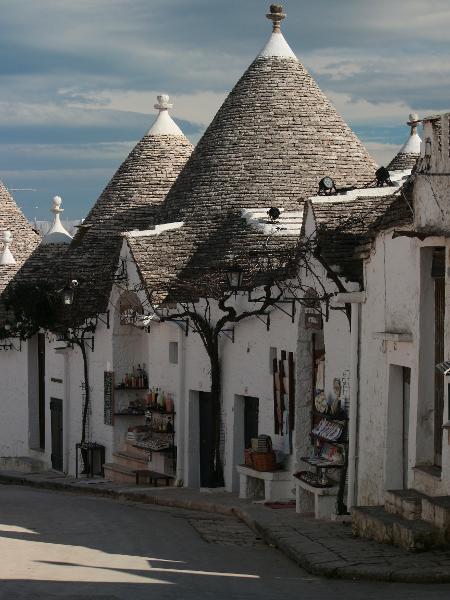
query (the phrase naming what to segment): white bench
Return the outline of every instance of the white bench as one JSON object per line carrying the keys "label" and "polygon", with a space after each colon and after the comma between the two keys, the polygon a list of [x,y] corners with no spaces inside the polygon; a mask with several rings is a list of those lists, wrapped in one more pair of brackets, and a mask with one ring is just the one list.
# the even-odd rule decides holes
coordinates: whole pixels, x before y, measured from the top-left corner
{"label": "white bench", "polygon": [[292,497],[292,476],[290,472],[281,470],[273,471],[258,471],[244,465],[235,466],[240,477],[239,499],[255,498],[255,480],[262,480],[264,483],[264,501],[276,501],[288,499]]}
{"label": "white bench", "polygon": [[303,503],[301,496],[305,492],[313,494],[314,498],[314,510],[315,518],[320,519],[330,519],[332,514],[336,514],[336,502],[339,488],[338,486],[328,487],[315,487],[310,485],[304,481],[294,478],[296,491],[296,512],[298,513],[303,512],[302,508]]}

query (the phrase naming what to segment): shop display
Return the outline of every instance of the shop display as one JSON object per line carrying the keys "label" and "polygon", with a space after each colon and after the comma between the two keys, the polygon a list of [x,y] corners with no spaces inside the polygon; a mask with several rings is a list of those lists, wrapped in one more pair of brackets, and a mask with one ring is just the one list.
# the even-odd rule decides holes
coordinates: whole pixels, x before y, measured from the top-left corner
{"label": "shop display", "polygon": [[[348,418],[343,409],[341,398],[342,387],[340,379],[334,378],[333,383],[333,390],[334,394],[330,394],[328,399],[325,391],[325,352],[322,348],[314,352],[314,378],[313,382],[314,402],[311,417],[311,438],[313,450],[310,456],[305,456],[300,459],[315,468],[316,472],[302,471],[295,475],[302,481],[313,487],[323,487],[339,485],[339,510],[343,509],[343,493],[347,468],[348,434],[347,430]],[[339,469],[342,474],[337,479],[334,471]]]}
{"label": "shop display", "polygon": [[145,364],[138,364],[137,368],[133,365],[131,370],[125,374],[120,384],[117,385],[118,389],[124,389],[122,388],[133,389],[148,389],[148,376],[145,368]]}
{"label": "shop display", "polygon": [[344,429],[344,423],[336,421],[331,421],[328,419],[321,419],[319,423],[312,429],[312,434],[322,439],[329,441],[338,441],[341,437],[343,433]]}
{"label": "shop display", "polygon": [[273,358],[272,368],[273,372],[274,423],[274,434],[279,435],[286,436],[286,451],[292,453],[293,448],[292,443],[292,434],[295,424],[295,374],[294,353],[281,350],[280,355],[280,359]]}
{"label": "shop display", "polygon": [[313,487],[317,487],[322,488],[331,487],[333,484],[329,482],[322,483],[321,475],[307,471],[298,471],[300,472],[294,473],[294,477],[304,482]]}
{"label": "shop display", "polygon": [[[129,426],[126,438],[129,443],[137,447],[148,451],[150,454],[154,452],[164,452],[172,455],[174,469],[176,458],[175,433],[175,428],[174,424],[175,414],[174,410],[168,411],[163,406],[157,403],[152,406],[147,404],[143,413],[145,417],[145,425],[133,426]],[[173,410],[173,399],[172,404],[168,404]],[[165,397],[162,393],[160,397]]]}
{"label": "shop display", "polygon": [[252,439],[252,447],[244,450],[244,464],[258,471],[273,471],[280,467],[277,463],[277,456],[272,447],[272,438],[268,435],[262,434],[257,437]]}

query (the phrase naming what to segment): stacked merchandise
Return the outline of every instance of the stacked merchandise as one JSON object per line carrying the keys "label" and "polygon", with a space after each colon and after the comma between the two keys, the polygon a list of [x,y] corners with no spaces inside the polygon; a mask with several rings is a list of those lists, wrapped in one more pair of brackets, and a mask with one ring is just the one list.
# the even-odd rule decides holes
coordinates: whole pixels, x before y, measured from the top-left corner
{"label": "stacked merchandise", "polygon": [[276,460],[276,455],[272,447],[272,441],[270,436],[262,434],[252,440],[252,449],[246,449],[244,459],[245,465],[250,467],[258,471],[275,471],[278,467]]}

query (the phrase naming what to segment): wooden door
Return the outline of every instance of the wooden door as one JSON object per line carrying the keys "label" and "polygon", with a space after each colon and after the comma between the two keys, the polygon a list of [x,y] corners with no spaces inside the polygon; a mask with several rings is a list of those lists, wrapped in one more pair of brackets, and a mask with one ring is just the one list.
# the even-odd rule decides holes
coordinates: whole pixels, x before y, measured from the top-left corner
{"label": "wooden door", "polygon": [[52,398],[50,403],[51,419],[51,439],[52,443],[51,452],[51,458],[52,468],[59,471],[63,471],[63,415],[62,400],[60,399]]}
{"label": "wooden door", "polygon": [[199,392],[199,420],[200,442],[200,483],[201,487],[211,487],[215,485],[214,478],[214,413],[212,404],[211,393]]}

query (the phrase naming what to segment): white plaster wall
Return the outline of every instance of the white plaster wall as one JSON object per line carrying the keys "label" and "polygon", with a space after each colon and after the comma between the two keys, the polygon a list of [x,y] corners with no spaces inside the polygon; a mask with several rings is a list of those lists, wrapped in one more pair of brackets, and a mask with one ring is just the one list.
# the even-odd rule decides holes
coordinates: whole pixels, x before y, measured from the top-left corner
{"label": "white plaster wall", "polygon": [[28,437],[28,354],[27,342],[22,344],[22,351],[20,352],[14,350],[0,351],[0,457],[8,457],[29,456]]}
{"label": "white plaster wall", "polygon": [[[370,259],[365,263],[365,272],[367,301],[361,306],[359,410],[358,434],[357,503],[362,504],[377,504],[383,502],[385,460],[395,460],[397,457],[386,457],[387,410],[389,363],[412,368],[411,395],[411,421],[417,409],[417,384],[415,378],[417,371],[418,319],[418,264],[417,241],[406,238],[392,239],[391,233],[387,232],[378,237]],[[373,337],[377,332],[411,332],[414,344],[395,344]],[[411,448],[410,459],[413,464],[415,451]],[[413,436],[409,442],[413,445]]]}

